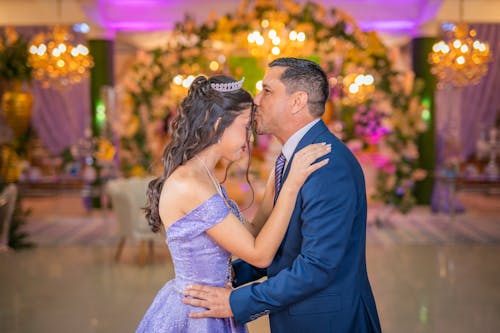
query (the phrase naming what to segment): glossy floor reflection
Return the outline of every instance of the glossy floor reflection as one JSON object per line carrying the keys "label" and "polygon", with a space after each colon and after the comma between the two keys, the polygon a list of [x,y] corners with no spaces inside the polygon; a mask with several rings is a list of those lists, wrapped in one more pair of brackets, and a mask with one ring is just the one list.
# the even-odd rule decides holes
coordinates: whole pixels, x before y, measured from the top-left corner
{"label": "glossy floor reflection", "polygon": [[[55,198],[33,198],[25,201],[32,212],[27,229],[38,246],[34,249],[17,252],[0,252],[0,332],[19,333],[37,333],[60,332],[80,333],[95,332],[104,333],[133,332],[145,311],[162,285],[174,276],[172,264],[166,246],[160,238],[155,244],[155,254],[152,262],[142,267],[137,262],[139,248],[137,243],[127,243],[119,263],[112,261],[117,241],[116,232],[117,228],[112,211],[86,213],[81,205],[80,198],[66,195]],[[372,222],[368,230],[367,260],[369,274],[377,303],[383,331],[387,333],[453,332],[460,333],[478,332],[485,333],[500,332],[500,203],[495,196],[461,196],[469,209],[467,213],[452,219],[445,215],[433,215],[424,207],[417,207],[409,216],[396,216],[389,225],[378,228]],[[250,333],[269,333],[267,316],[249,324]],[[373,216],[373,206],[369,210]]]}
{"label": "glossy floor reflection", "polygon": [[[0,332],[133,332],[143,313],[160,287],[173,276],[172,265],[161,244],[157,244],[154,262],[143,267],[136,264],[136,247],[127,247],[121,262],[117,264],[112,261],[113,247],[45,247],[16,253],[10,252],[0,254]],[[369,245],[367,249],[368,268],[384,332],[500,332],[500,264],[500,245],[454,245],[440,246],[402,245],[392,246]],[[266,318],[262,318],[250,325],[250,333],[268,332]]]}

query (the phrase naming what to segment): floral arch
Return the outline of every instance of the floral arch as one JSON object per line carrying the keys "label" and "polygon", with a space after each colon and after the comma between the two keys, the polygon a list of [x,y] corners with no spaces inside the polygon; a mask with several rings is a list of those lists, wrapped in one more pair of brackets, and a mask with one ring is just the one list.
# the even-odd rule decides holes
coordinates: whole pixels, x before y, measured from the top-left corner
{"label": "floral arch", "polygon": [[122,170],[128,174],[140,174],[149,169],[153,161],[158,161],[163,143],[156,138],[164,120],[173,114],[191,81],[197,75],[227,74],[237,77],[246,76],[245,88],[254,93],[270,59],[280,56],[304,57],[317,62],[327,71],[331,87],[331,96],[324,119],[334,133],[343,139],[358,156],[377,168],[376,197],[406,213],[415,202],[412,191],[415,182],[425,177],[425,172],[417,168],[418,153],[416,138],[427,127],[422,115],[425,108],[420,102],[418,84],[413,84],[412,74],[397,72],[388,56],[388,51],[375,32],[363,32],[351,17],[338,9],[328,9],[317,3],[298,4],[291,0],[282,1],[278,9],[275,1],[264,0],[248,2],[244,0],[237,11],[219,18],[211,17],[201,24],[194,23],[189,17],[177,24],[170,43],[163,48],[148,52],[141,51],[123,84],[127,95],[123,109],[121,126],[116,129],[120,137]]}

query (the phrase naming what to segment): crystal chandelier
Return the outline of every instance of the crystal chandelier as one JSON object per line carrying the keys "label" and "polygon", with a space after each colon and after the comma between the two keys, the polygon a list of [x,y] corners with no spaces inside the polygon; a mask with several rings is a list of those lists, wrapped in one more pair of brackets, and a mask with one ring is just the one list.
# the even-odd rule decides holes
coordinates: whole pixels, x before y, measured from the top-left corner
{"label": "crystal chandelier", "polygon": [[75,45],[72,34],[70,34],[67,27],[63,26],[55,26],[51,33],[43,33],[36,35],[33,39],[29,48],[29,61],[33,69],[33,74],[34,78],[41,81],[44,87],[54,86],[59,87],[64,87],[79,82],[89,75],[89,70],[93,65],[93,59],[90,55],[87,47],[80,43]]}
{"label": "crystal chandelier", "polygon": [[460,23],[451,26],[444,39],[434,44],[428,60],[432,67],[431,72],[439,79],[438,88],[442,88],[447,85],[458,87],[477,84],[487,72],[489,63],[492,58],[488,44],[477,39],[475,30],[469,28],[467,24],[462,21],[463,2],[461,0],[460,5]]}
{"label": "crystal chandelier", "polygon": [[260,21],[260,29],[250,32],[247,37],[248,47],[252,56],[257,57],[266,57],[270,59],[280,56],[294,55],[304,47],[307,37],[304,31],[289,30],[285,25],[286,17],[286,13],[277,11],[269,14],[269,18],[265,18]]}

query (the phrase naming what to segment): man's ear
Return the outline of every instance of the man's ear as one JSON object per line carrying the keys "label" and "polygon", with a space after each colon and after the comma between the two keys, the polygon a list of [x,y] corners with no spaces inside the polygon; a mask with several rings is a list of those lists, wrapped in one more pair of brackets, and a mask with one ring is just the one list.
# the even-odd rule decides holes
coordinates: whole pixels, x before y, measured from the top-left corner
{"label": "man's ear", "polygon": [[306,92],[302,91],[297,91],[291,95],[291,106],[292,114],[296,114],[297,113],[306,107],[308,100],[308,95]]}

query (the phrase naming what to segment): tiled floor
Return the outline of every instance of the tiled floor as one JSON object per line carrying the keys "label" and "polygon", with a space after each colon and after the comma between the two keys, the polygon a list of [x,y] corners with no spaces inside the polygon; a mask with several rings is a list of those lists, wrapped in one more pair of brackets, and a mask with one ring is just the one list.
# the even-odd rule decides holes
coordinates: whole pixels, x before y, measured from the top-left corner
{"label": "tiled floor", "polygon": [[[0,253],[0,332],[68,332],[72,333],[89,332],[133,332],[142,315],[158,290],[165,282],[173,277],[173,269],[165,245],[160,242],[156,244],[154,262],[141,268],[136,262],[137,245],[131,244],[125,248],[122,260],[116,264],[112,259],[115,245],[105,243],[83,245],[65,244],[53,245],[46,243],[28,251]],[[500,332],[500,242],[454,242],[422,243],[378,242],[368,242],[367,251],[368,269],[377,303],[383,331],[389,333],[424,332]],[[76,210],[82,218],[86,216],[78,207],[66,205],[64,199],[57,199],[50,202],[60,207],[58,214],[63,218],[72,215]],[[483,215],[489,220],[496,209],[496,199],[489,198],[491,205],[470,212],[475,219],[481,219]],[[249,324],[250,333],[269,333],[266,317]],[[33,214],[42,217],[55,213],[49,207],[35,207]],[[484,205],[485,199],[476,199]],[[498,218],[490,223],[500,223]],[[111,225],[109,232],[114,230]]]}

